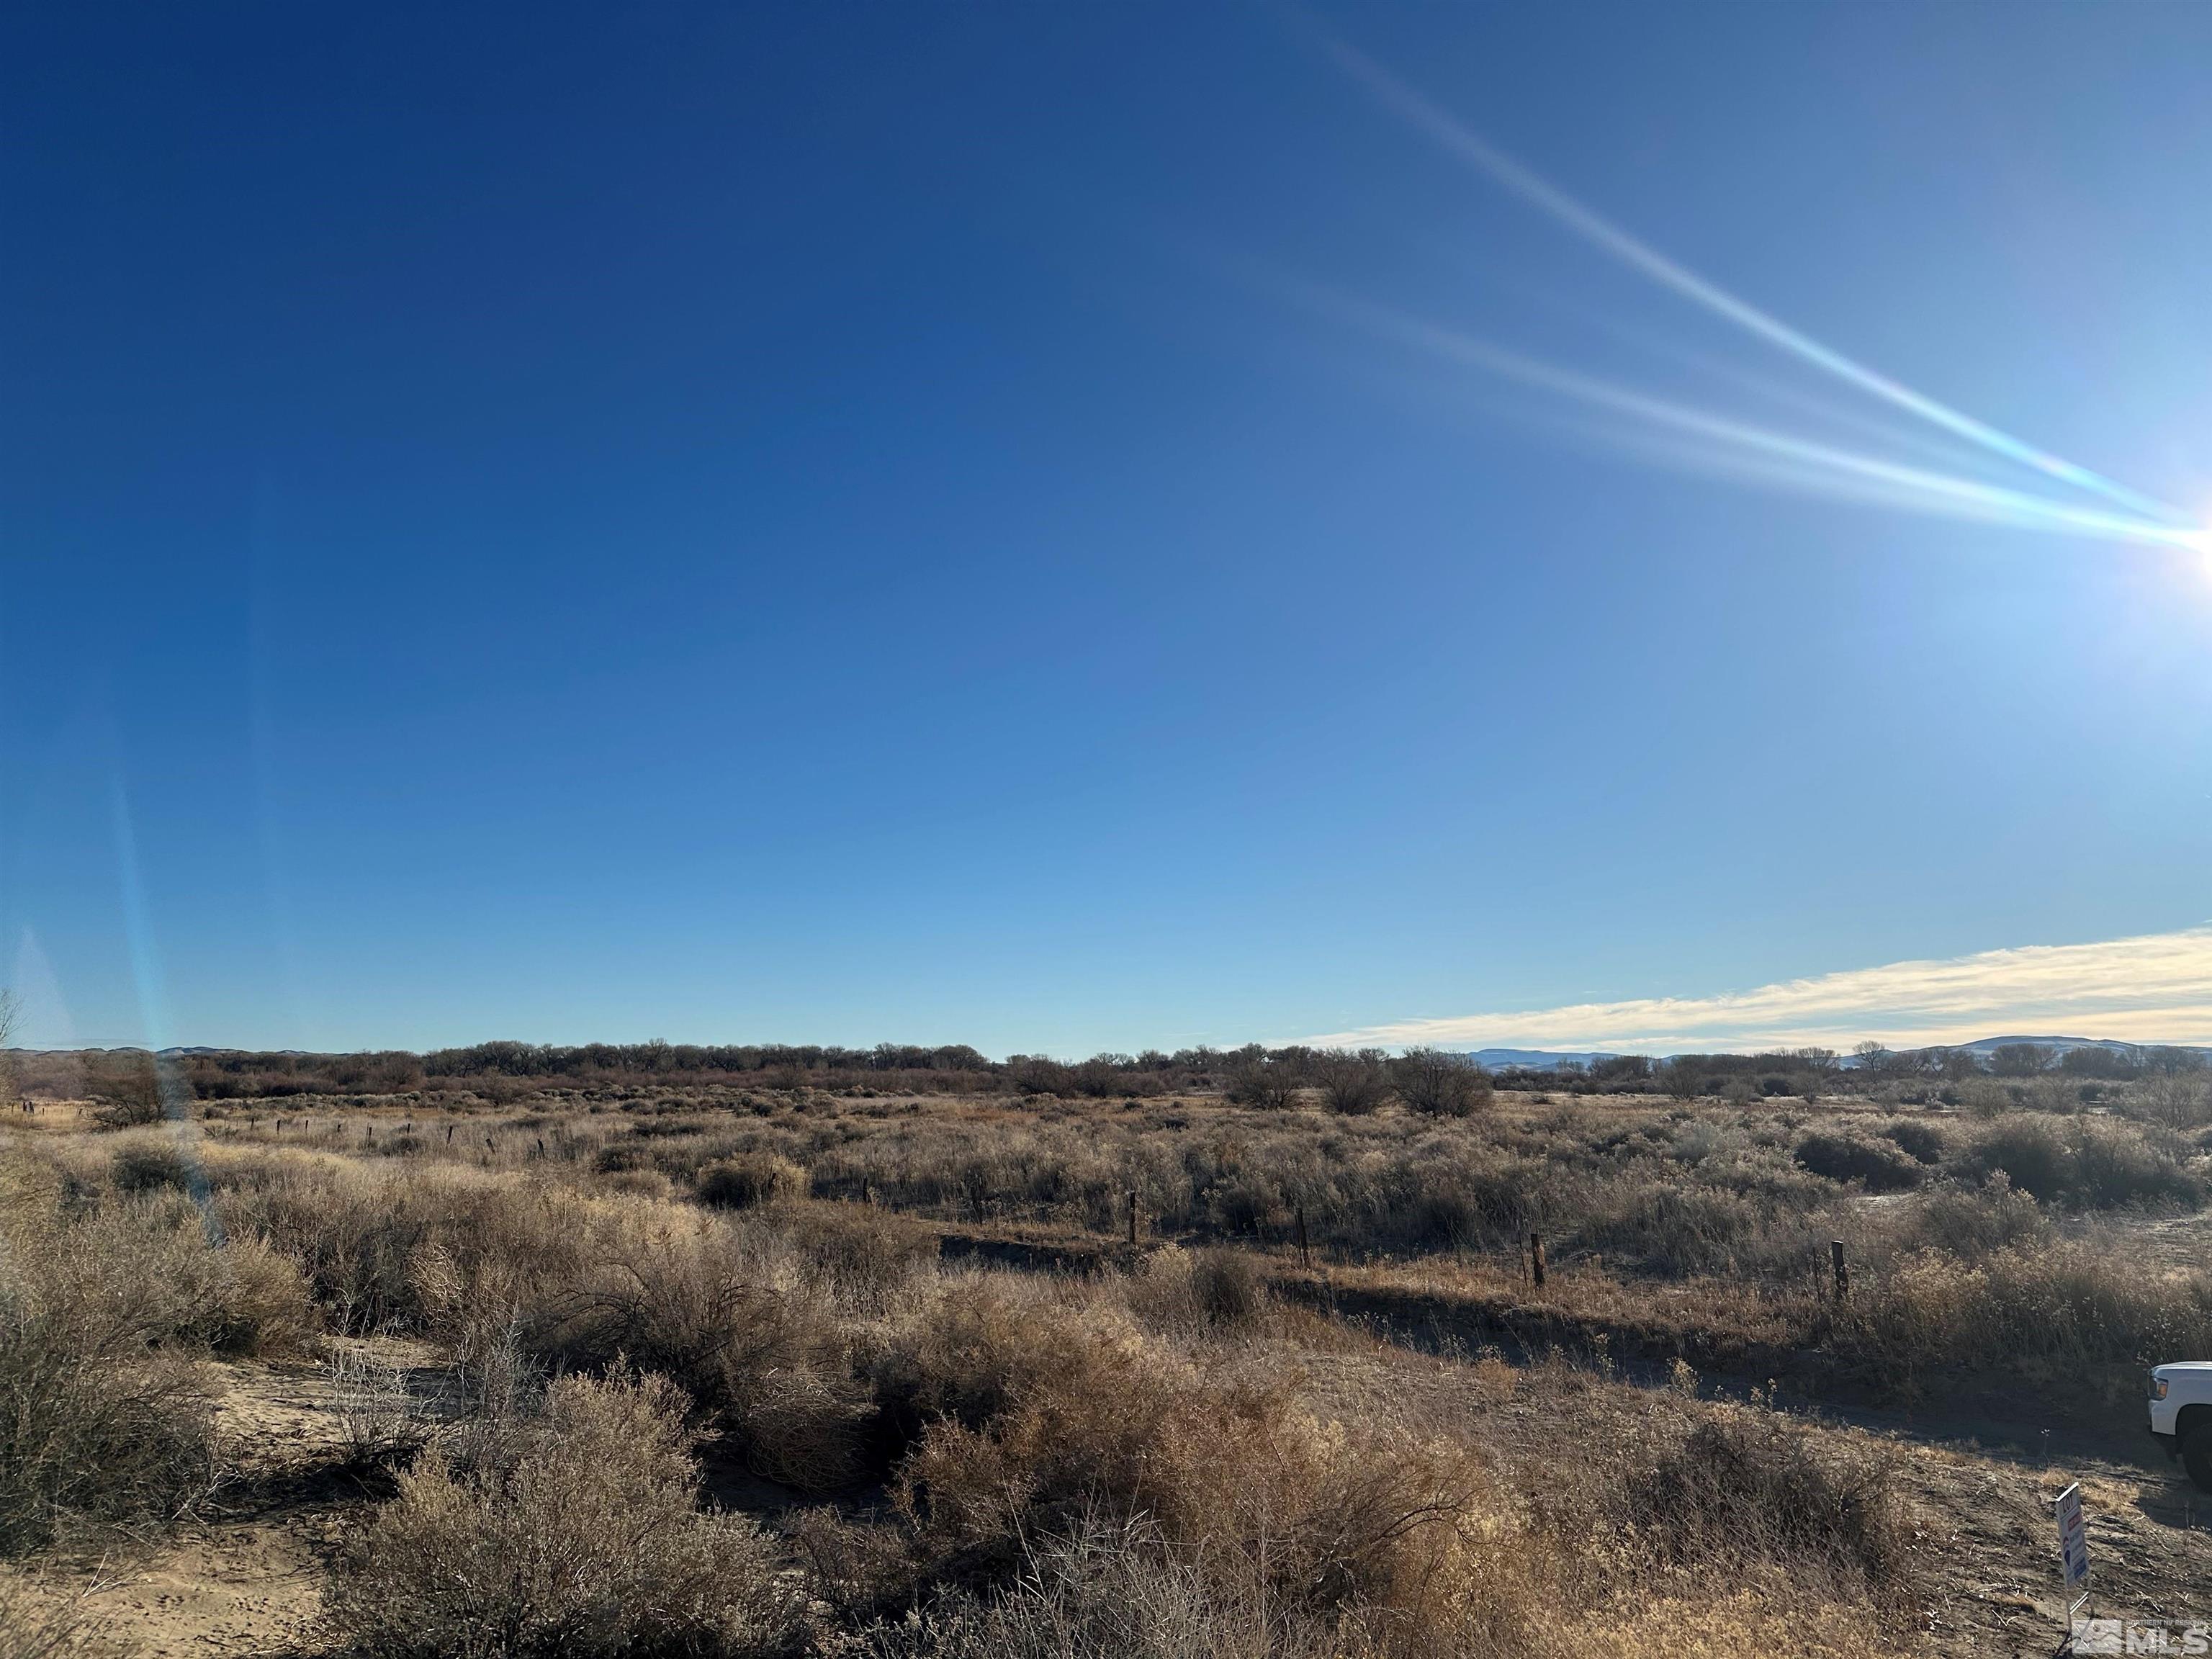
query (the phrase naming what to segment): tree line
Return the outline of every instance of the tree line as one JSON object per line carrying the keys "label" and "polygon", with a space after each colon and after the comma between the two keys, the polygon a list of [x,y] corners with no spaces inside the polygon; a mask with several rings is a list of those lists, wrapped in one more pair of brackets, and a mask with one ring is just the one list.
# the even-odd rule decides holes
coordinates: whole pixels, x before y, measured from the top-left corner
{"label": "tree line", "polygon": [[1966,1048],[1896,1050],[1865,1042],[1848,1059],[1820,1047],[1763,1053],[1610,1056],[1590,1062],[1481,1070],[1465,1054],[1431,1046],[1405,1051],[1261,1045],[1099,1054],[1079,1061],[1020,1053],[995,1061],[969,1045],[695,1045],[664,1042],[554,1045],[497,1041],[419,1054],[398,1050],[341,1054],[200,1050],[155,1058],[135,1048],[12,1055],[14,1073],[30,1092],[155,1097],[157,1073],[170,1092],[210,1099],[474,1088],[500,1094],[542,1089],[726,1085],[776,1090],[809,1088],[938,1094],[997,1093],[1106,1099],[1217,1091],[1238,1103],[1275,1109],[1309,1097],[1336,1111],[1358,1114],[1395,1098],[1417,1109],[1453,1115],[1475,1109],[1493,1089],[1561,1093],[1810,1097],[1878,1086],[2044,1076],[2121,1082],[2203,1070],[2206,1056],[2194,1049],[2113,1043],[2057,1052],[2033,1043],[2001,1045],[1984,1057]]}

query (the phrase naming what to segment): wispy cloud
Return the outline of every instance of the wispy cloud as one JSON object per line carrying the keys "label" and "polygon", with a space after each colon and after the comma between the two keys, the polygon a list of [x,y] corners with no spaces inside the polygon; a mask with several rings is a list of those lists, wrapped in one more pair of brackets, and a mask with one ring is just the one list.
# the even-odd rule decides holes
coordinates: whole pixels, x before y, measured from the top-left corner
{"label": "wispy cloud", "polygon": [[1910,961],[1772,984],[1739,993],[1574,1005],[1534,1011],[1409,1020],[1308,1039],[1318,1044],[1529,1047],[1633,1052],[1749,1051],[1815,1045],[1843,1048],[1868,1038],[1900,1048],[1963,1042],[2007,1033],[2078,1036],[2146,1042],[2212,1043],[2212,924],[2180,931],[2079,945],[1999,949],[1948,959]]}

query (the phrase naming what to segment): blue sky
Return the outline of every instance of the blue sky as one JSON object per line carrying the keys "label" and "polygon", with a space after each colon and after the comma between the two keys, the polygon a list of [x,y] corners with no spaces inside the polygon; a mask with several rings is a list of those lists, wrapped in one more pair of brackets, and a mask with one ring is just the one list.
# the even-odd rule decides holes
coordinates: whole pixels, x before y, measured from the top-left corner
{"label": "blue sky", "polygon": [[[2184,8],[1370,8],[1313,14],[1231,4],[1107,8],[14,8],[0,29],[0,964],[30,1006],[29,1040],[420,1047],[489,1037],[947,1042],[1058,1053],[1411,1029],[1638,1037],[1553,1015],[1996,951],[2183,936],[2212,916],[2212,565],[2201,547],[1958,517],[1934,497],[1712,436],[1717,424],[2092,512],[2112,505],[1845,381],[1662,283],[1451,146],[1462,131],[1727,295],[1922,396],[2198,520],[2212,507],[2212,112],[2200,94],[2212,13]],[[2212,1004],[2163,951],[2155,981],[2184,1025]],[[2075,962],[2129,1009],[2128,950]],[[1871,1036],[1905,1029],[1845,997]]]}

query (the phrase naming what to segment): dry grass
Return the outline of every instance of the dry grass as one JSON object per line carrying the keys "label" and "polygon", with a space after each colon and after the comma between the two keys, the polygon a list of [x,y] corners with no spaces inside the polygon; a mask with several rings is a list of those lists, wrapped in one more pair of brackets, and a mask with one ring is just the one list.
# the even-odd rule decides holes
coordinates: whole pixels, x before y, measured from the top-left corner
{"label": "dry grass", "polygon": [[188,1509],[215,1479],[213,1431],[198,1359],[207,1352],[247,1353],[293,1347],[306,1335],[307,1303],[294,1266],[258,1239],[217,1245],[191,1203],[175,1194],[88,1191],[55,1164],[16,1154],[0,1163],[0,1221],[9,1249],[0,1261],[0,1553],[21,1553],[76,1524],[161,1522]]}
{"label": "dry grass", "polygon": [[[2196,1179],[2197,1154],[2126,1124],[2058,1125],[2059,1183],[2046,1202],[1999,1176],[1994,1148],[2045,1144],[2003,1115],[1971,1123],[1754,1104],[1743,1109],[1510,1103],[1463,1120],[1151,1103],[1079,1108],[806,1099],[714,1111],[674,1094],[620,1111],[532,1106],[369,1122],[240,1111],[187,1163],[163,1128],[53,1143],[11,1202],[59,1248],[9,1280],[10,1308],[129,1307],[119,1348],[70,1326],[53,1352],[125,1354],[117,1375],[183,1378],[210,1353],[301,1345],[316,1323],[333,1334],[405,1332],[450,1356],[463,1416],[432,1425],[369,1370],[339,1376],[349,1456],[397,1474],[398,1496],[360,1519],[331,1593],[334,1632],[366,1655],[769,1652],[799,1638],[799,1581],[830,1611],[817,1638],[884,1655],[1562,1655],[1663,1641],[1689,1653],[1884,1652],[1923,1565],[1880,1454],[1862,1442],[1678,1389],[1628,1390],[1601,1424],[1557,1402],[1559,1376],[1523,1364],[1551,1349],[1727,1370],[1784,1358],[1863,1388],[1997,1370],[2062,1393],[2154,1351],[2212,1346],[2212,1280],[2121,1270],[2072,1204]],[[1347,1315],[1405,1334],[1504,1344],[1462,1374],[1481,1410],[1546,1413],[1560,1435],[1534,1455],[1467,1415],[1401,1410],[1388,1392],[1335,1400],[1308,1375],[1370,1349]],[[1099,1233],[1090,1274],[986,1270],[938,1260],[938,1230],[1016,1220],[1048,1241]],[[699,1434],[724,1475],[731,1462],[821,1502],[779,1539],[699,1508]],[[86,1488],[42,1498],[51,1522],[132,1490],[135,1430],[76,1443]],[[1821,1279],[1830,1237],[1849,1241],[1856,1283],[1840,1310]],[[1540,1294],[1524,1278],[1516,1248],[1530,1230],[1546,1234],[1553,1265]],[[1131,1188],[1158,1246],[1133,1253],[1113,1242]],[[1286,1231],[1303,1208],[1327,1271],[1293,1267]]]}
{"label": "dry grass", "polygon": [[695,1189],[700,1202],[719,1208],[742,1209],[771,1202],[806,1197],[811,1180],[805,1169],[789,1159],[773,1153],[756,1152],[714,1160],[699,1170]]}
{"label": "dry grass", "polygon": [[663,1378],[562,1378],[548,1390],[542,1417],[508,1424],[468,1467],[436,1456],[401,1475],[398,1497],[376,1510],[348,1541],[325,1598],[331,1637],[352,1652],[387,1659],[591,1659],[591,1656],[684,1656],[775,1655],[794,1649],[804,1609],[762,1533],[747,1519],[701,1513],[696,1504],[697,1477],[680,1393]]}

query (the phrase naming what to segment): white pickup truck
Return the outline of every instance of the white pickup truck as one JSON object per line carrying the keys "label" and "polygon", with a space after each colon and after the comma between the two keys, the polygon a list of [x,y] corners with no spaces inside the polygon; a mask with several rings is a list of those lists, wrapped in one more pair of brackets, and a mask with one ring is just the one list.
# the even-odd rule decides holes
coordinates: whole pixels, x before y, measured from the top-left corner
{"label": "white pickup truck", "polygon": [[2212,1492],[2212,1361],[2189,1361],[2158,1365],[2150,1378],[2149,1429],[2168,1455],[2181,1460],[2191,1480],[2201,1489]]}

